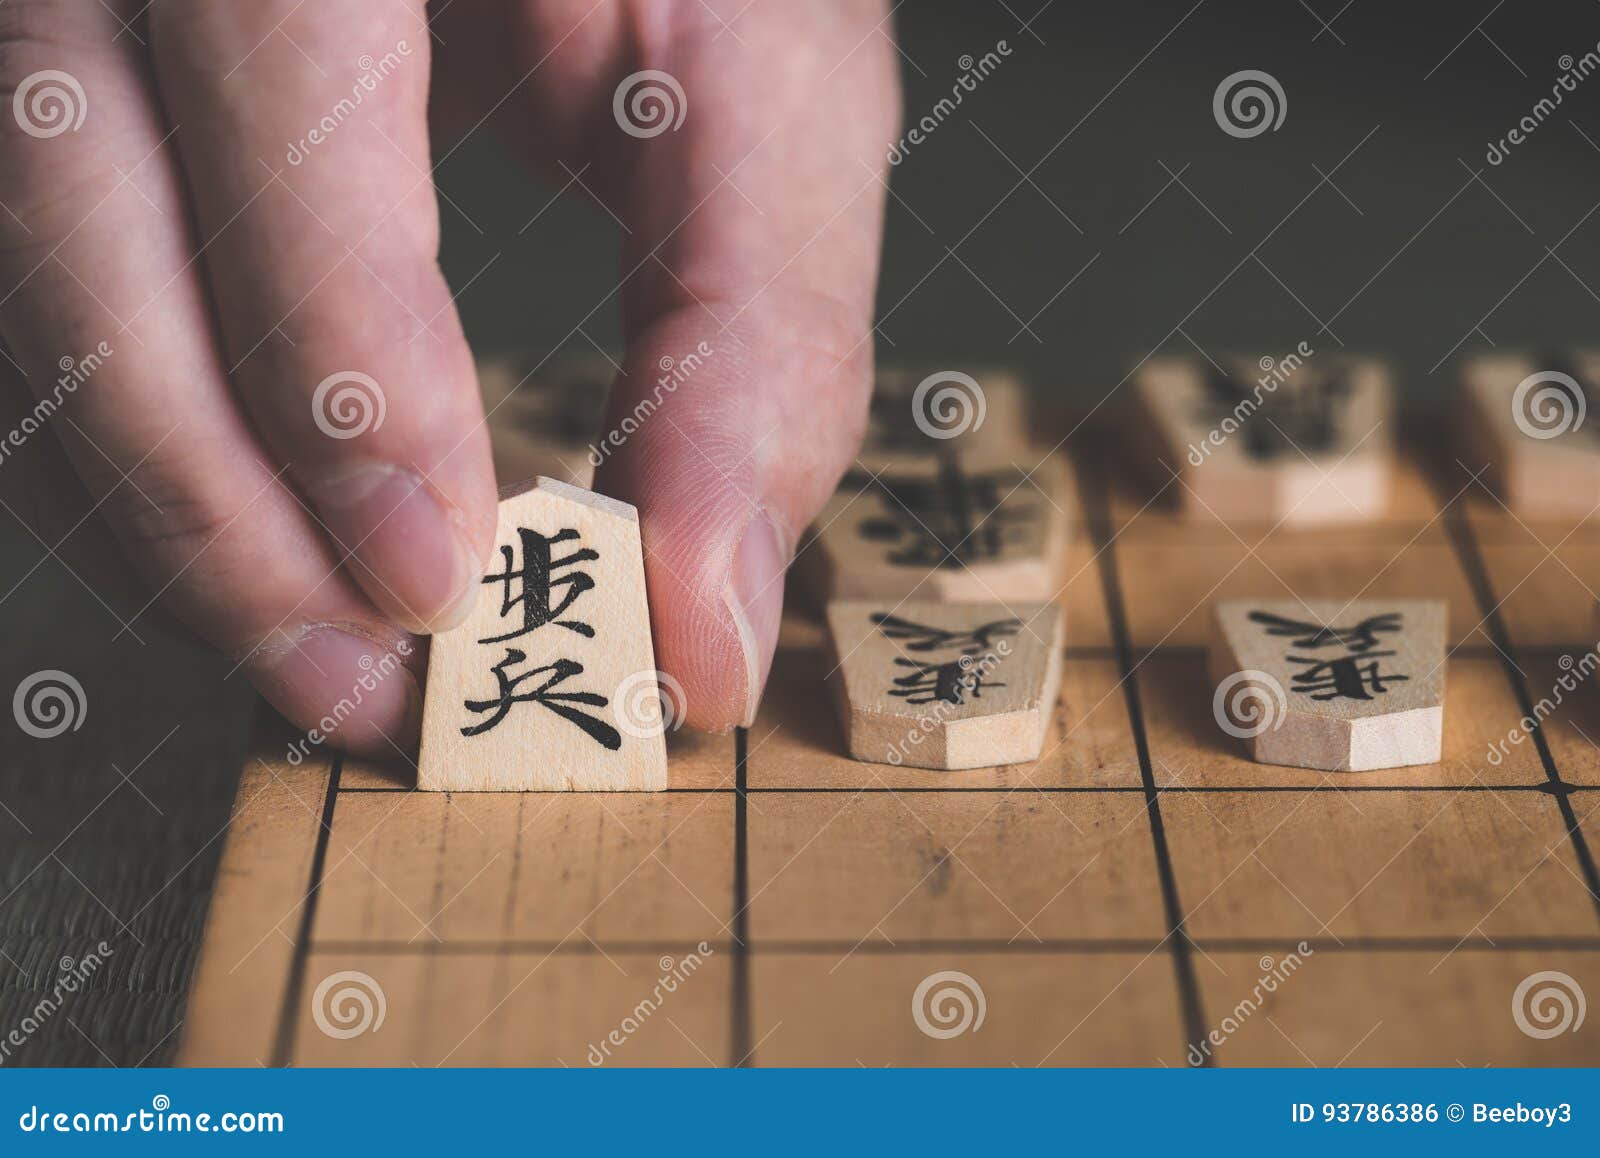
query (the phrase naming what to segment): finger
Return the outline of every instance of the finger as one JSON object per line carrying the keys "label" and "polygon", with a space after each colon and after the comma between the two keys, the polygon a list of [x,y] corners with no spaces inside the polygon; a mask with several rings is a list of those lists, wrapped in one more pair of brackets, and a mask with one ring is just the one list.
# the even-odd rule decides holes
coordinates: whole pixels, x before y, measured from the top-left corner
{"label": "finger", "polygon": [[[234,657],[286,716],[304,728],[320,718],[403,639],[340,573],[326,541],[269,463],[230,395],[225,370],[208,338],[214,327],[191,263],[196,247],[158,108],[145,84],[139,45],[122,27],[135,5],[118,16],[95,0],[8,9],[0,58],[0,92],[38,83],[41,75],[85,110],[80,123],[52,133],[48,122],[0,116],[0,332],[37,400],[31,416],[59,440],[97,510],[146,584],[201,636]],[[365,697],[334,738],[349,746],[388,750],[384,732],[403,743],[415,727],[416,688],[397,678]],[[109,636],[138,631],[138,619],[107,631]],[[76,369],[62,382],[63,358]]]}
{"label": "finger", "polygon": [[626,187],[626,298],[628,357],[609,412],[612,430],[633,432],[608,449],[596,483],[639,506],[658,662],[685,686],[688,722],[716,730],[753,720],[777,642],[784,577],[798,535],[830,494],[859,443],[871,385],[870,330],[885,189],[881,170],[899,107],[888,43],[870,32],[883,13],[877,4],[765,6],[738,20],[736,38],[713,38],[716,25],[695,17],[663,34],[641,63],[674,77],[687,104],[681,128],[641,139],[624,131],[618,142],[633,155]]}
{"label": "finger", "polygon": [[176,137],[206,248],[205,265],[231,373],[260,432],[311,504],[363,589],[394,621],[414,630],[443,630],[466,615],[493,538],[496,490],[472,361],[437,259],[439,231],[426,128],[430,41],[420,3],[368,0],[305,7],[291,0],[222,5],[210,0],[160,0],[152,10],[151,44],[164,103],[181,130]]}

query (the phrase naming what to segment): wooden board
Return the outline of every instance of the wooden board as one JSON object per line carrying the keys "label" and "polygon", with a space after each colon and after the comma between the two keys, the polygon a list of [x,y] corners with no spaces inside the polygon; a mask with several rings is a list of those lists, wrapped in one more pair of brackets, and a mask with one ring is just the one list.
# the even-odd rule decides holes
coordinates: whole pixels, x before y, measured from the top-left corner
{"label": "wooden board", "polygon": [[[1402,446],[1391,509],[1371,525],[1319,532],[1190,524],[1084,455],[1070,510],[1068,628],[1059,698],[1039,762],[945,773],[852,760],[824,689],[830,662],[821,618],[800,600],[790,609],[767,698],[753,726],[737,736],[669,735],[669,790],[656,796],[428,794],[406,790],[412,771],[342,760],[275,769],[271,796],[241,796],[184,1035],[182,1060],[247,1064],[531,1064],[602,1065],[1046,1064],[1212,1065],[1600,1064],[1593,1005],[1599,998],[1600,672],[1593,672],[1591,600],[1554,548],[1562,533],[1531,539],[1492,501],[1422,472],[1417,448]],[[1221,595],[1347,596],[1445,598],[1451,603],[1444,739],[1438,763],[1339,775],[1258,764],[1214,724],[1204,648],[1211,600]],[[1590,1016],[1581,1032],[1531,1037],[1513,1017],[1512,996],[1528,976],[1560,971],[1587,992]],[[381,1028],[339,1024],[312,1002],[327,979],[385,997]],[[919,1003],[963,991],[983,1024],[940,1023]],[[1535,736],[1511,739],[1564,673],[1576,679]],[[1285,975],[1254,1009],[1261,977]],[[694,956],[694,973],[657,993]]]}

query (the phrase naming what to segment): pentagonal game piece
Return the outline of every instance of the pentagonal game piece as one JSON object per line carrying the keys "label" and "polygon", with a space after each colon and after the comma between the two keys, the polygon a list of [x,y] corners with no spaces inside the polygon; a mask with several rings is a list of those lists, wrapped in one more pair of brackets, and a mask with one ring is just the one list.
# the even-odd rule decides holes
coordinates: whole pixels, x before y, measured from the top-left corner
{"label": "pentagonal game piece", "polygon": [[1015,372],[1000,367],[950,368],[888,366],[879,368],[870,407],[868,428],[861,454],[862,463],[874,469],[906,456],[920,456],[945,450],[1020,454],[1029,441],[1027,391]]}
{"label": "pentagonal game piece", "polygon": [[1442,744],[1447,608],[1444,601],[1423,599],[1301,600],[1277,599],[1219,601],[1214,608],[1214,637],[1210,652],[1214,713],[1219,726],[1230,735],[1247,741],[1252,757],[1259,762],[1333,771],[1359,771],[1438,762]]}
{"label": "pentagonal game piece", "polygon": [[814,537],[801,549],[797,563],[822,600],[868,597],[931,599],[949,601],[1050,601],[1058,595],[1064,583],[1069,478],[1064,460],[1049,454],[1032,466],[956,454],[910,458],[876,472],[852,470],[816,519]]}
{"label": "pentagonal game piece", "polygon": [[1193,518],[1262,522],[1298,526],[1376,519],[1388,508],[1392,472],[1392,390],[1386,369],[1376,360],[1295,352],[1279,360],[1224,358],[1217,365],[1200,357],[1152,358],[1133,377],[1133,426],[1140,466],[1184,514]]}
{"label": "pentagonal game piece", "polygon": [[1518,516],[1531,519],[1584,520],[1600,514],[1600,418],[1589,420],[1589,401],[1600,397],[1600,356],[1594,352],[1569,351],[1534,355],[1497,353],[1472,357],[1463,364],[1458,411],[1458,452],[1462,465],[1479,476],[1485,486]]}
{"label": "pentagonal game piece", "polygon": [[431,640],[417,787],[436,790],[659,790],[666,787],[664,719],[658,699],[637,514],[631,505],[542,477],[501,501],[496,545],[477,603],[464,624]]}
{"label": "pentagonal game piece", "polygon": [[836,601],[826,611],[836,664],[830,678],[850,756],[863,761],[949,770],[993,766],[1037,760],[1059,694],[1065,621],[1058,604],[950,603],[946,602]]}

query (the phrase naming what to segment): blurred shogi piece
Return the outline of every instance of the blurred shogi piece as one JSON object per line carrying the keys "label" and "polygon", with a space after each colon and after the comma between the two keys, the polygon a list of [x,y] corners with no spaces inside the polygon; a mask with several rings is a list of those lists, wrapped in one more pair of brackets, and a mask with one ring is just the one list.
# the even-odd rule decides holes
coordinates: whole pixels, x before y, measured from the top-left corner
{"label": "blurred shogi piece", "polygon": [[1447,603],[1422,599],[1302,600],[1298,599],[1219,600],[1214,609],[1214,636],[1210,654],[1214,717],[1224,732],[1247,743],[1256,762],[1329,771],[1364,771],[1437,763],[1441,757],[1445,685]]}
{"label": "blurred shogi piece", "polygon": [[826,610],[835,656],[830,681],[851,757],[862,761],[941,770],[984,768],[1037,760],[1059,695],[1062,674],[1064,618],[1057,604],[949,603],[945,602],[835,601]]}
{"label": "blurred shogi piece", "polygon": [[1001,367],[976,367],[971,370],[892,365],[879,368],[870,405],[868,426],[859,461],[872,469],[949,451],[1022,455],[1029,441],[1027,389],[1016,373]]}
{"label": "blurred shogi piece", "polygon": [[533,353],[486,356],[478,361],[477,370],[490,430],[496,475],[501,485],[518,483],[542,474],[586,489],[593,481],[592,448],[601,438],[605,403],[621,359],[596,352],[573,352],[548,356]]}
{"label": "blurred shogi piece", "polygon": [[1458,449],[1462,465],[1481,478],[1484,485],[1513,512],[1525,518],[1579,521],[1596,517],[1600,503],[1600,417],[1589,418],[1590,403],[1600,398],[1600,351],[1573,350],[1539,355],[1499,353],[1469,357],[1463,364],[1458,411]]}
{"label": "blurred shogi piece", "polygon": [[1394,458],[1393,385],[1384,363],[1364,357],[1292,354],[1279,360],[1226,357],[1215,364],[1203,357],[1163,357],[1150,359],[1133,377],[1133,432],[1138,463],[1188,518],[1278,524],[1292,528],[1381,519],[1390,504]]}
{"label": "blurred shogi piece", "polygon": [[814,523],[814,533],[798,554],[797,564],[820,603],[848,598],[927,599],[946,601],[1053,601],[1063,588],[1071,481],[1063,458],[1050,453],[1031,463],[977,454],[903,456],[878,471],[859,469],[849,472]]}

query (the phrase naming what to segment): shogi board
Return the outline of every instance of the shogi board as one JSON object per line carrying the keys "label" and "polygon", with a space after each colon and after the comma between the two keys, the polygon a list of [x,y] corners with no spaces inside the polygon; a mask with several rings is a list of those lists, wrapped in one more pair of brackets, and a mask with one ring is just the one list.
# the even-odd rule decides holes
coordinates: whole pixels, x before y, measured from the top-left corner
{"label": "shogi board", "polygon": [[[1487,758],[1592,642],[1600,532],[1519,524],[1483,493],[1423,474],[1416,446],[1404,445],[1394,501],[1382,519],[1358,528],[1293,532],[1184,524],[1090,458],[1087,439],[1064,448],[1076,461],[1062,690],[1042,760],[1034,764],[941,774],[849,760],[824,689],[826,633],[798,613],[787,620],[766,705],[752,728],[731,736],[672,735],[669,791],[654,795],[452,795],[409,791],[411,771],[333,757],[289,766],[281,733],[267,728],[245,770],[184,1027],[180,1059],[192,1064],[905,1065],[922,1064],[1167,1065],[1594,1064],[1600,1061],[1600,688],[1583,681],[1536,736]],[[1213,723],[1204,649],[1213,597],[1447,598],[1451,625],[1443,761],[1383,772],[1329,774],[1258,765]],[[1512,1015],[1519,984],[1554,971],[1585,990],[1589,1015],[1579,1031],[1530,1037]],[[957,1034],[924,1003],[961,985],[982,1024]]]}

